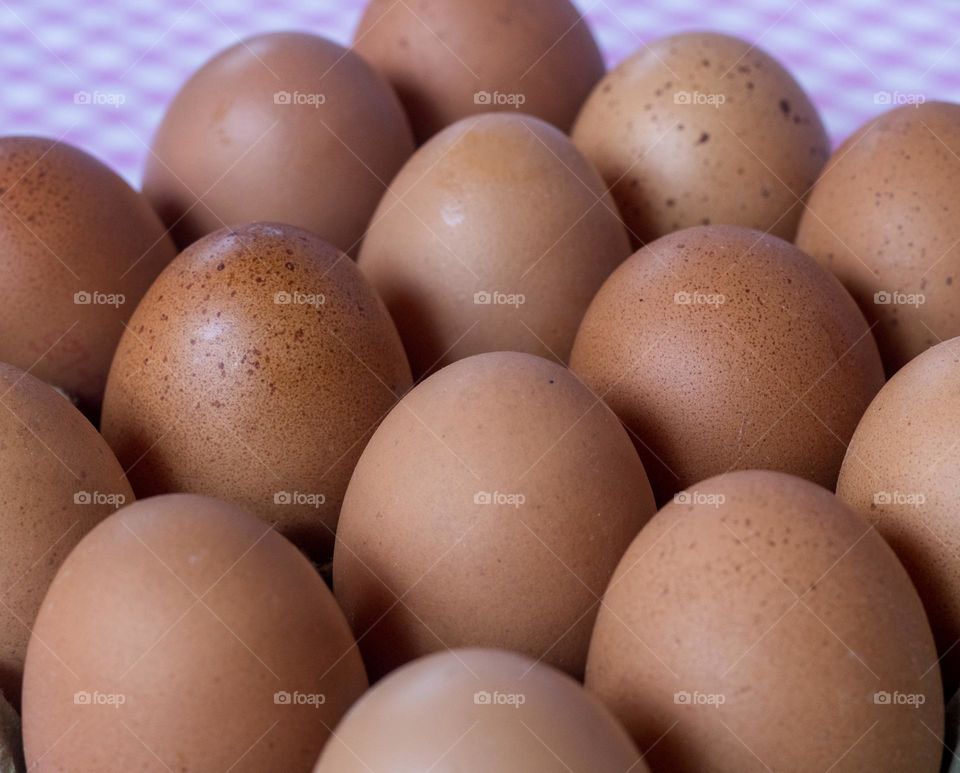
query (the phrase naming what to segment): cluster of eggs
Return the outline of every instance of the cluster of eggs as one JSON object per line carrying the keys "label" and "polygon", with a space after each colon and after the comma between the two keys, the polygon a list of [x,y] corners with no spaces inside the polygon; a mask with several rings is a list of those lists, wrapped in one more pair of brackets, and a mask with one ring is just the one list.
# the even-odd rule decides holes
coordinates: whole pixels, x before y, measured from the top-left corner
{"label": "cluster of eggs", "polygon": [[944,699],[960,685],[960,440],[960,157],[960,105],[933,102],[896,108],[865,125],[833,154],[817,111],[792,76],[764,51],[729,36],[691,32],[652,42],[607,74],[591,31],[568,0],[458,0],[442,3],[371,0],[350,50],[308,33],[270,33],[239,43],[206,63],[177,93],[152,142],[141,194],[98,161],[68,144],[30,137],[0,137],[0,534],[0,764],[39,771],[575,772],[938,771],[945,741]]}

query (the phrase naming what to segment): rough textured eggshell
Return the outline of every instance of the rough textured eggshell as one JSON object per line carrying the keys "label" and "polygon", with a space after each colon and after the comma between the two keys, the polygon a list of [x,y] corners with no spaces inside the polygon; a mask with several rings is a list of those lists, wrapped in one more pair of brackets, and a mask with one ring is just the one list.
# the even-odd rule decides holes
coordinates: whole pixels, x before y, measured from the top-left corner
{"label": "rough textured eggshell", "polygon": [[413,149],[412,135],[400,103],[388,84],[357,55],[328,40],[303,33],[272,33],[250,38],[218,54],[189,79],[169,106],[153,142],[144,173],[144,190],[182,247],[213,230],[258,220],[276,220],[309,229],[352,255],[384,190]]}
{"label": "rough textured eggshell", "polygon": [[684,227],[705,224],[733,224],[762,230],[792,240],[802,211],[801,201],[813,184],[831,149],[828,136],[813,104],[793,77],[770,55],[741,39],[714,33],[685,33],[652,42],[619,65],[596,86],[579,115],[571,135],[579,148],[595,164],[610,187],[637,246]]}
{"label": "rough textured eggshell", "polygon": [[887,371],[891,374],[929,347],[960,334],[960,307],[957,290],[960,285],[960,126],[960,105],[937,102],[899,107],[865,124],[836,151],[813,189],[797,235],[797,244],[838,276],[858,302],[874,329]]}
{"label": "rough textured eggshell", "polygon": [[430,771],[434,773],[553,773],[647,773],[648,769],[629,737],[609,712],[570,677],[525,656],[500,650],[464,649],[433,654],[401,668],[375,686],[350,710],[325,748],[313,773],[396,773],[400,771]]}
{"label": "rough textured eggshell", "polygon": [[227,503],[193,495],[170,495],[140,501],[111,516],[85,538],[62,566],[39,613],[28,656],[25,678],[23,721],[27,763],[35,771],[165,770],[278,772],[309,771],[334,725],[367,687],[365,672],[347,624],[321,577],[295,548],[263,522]]}
{"label": "rough textured eggshell", "polygon": [[391,0],[371,0],[355,33],[354,48],[392,83],[408,112],[419,142],[423,142],[447,126],[467,116],[492,110],[509,111],[523,110],[568,131],[582,103],[605,72],[602,55],[585,20],[569,0],[447,0],[443,2],[396,3]]}
{"label": "rough textured eggshell", "polygon": [[287,225],[254,224],[209,235],[183,252],[156,281],[136,311],[118,349],[110,375],[103,411],[103,434],[128,470],[134,490],[141,496],[182,491],[218,496],[278,524],[281,532],[319,559],[329,554],[343,493],[368,435],[411,383],[410,371],[396,330],[383,304],[348,257],[313,234]]}
{"label": "rough textured eggshell", "polygon": [[474,646],[511,648],[580,676],[599,598],[621,554],[655,509],[643,466],[614,415],[565,368],[525,353],[495,353],[472,357],[445,368],[412,390],[385,419],[363,453],[345,497],[334,560],[334,589],[361,646],[368,669],[374,678],[421,655],[449,647]]}
{"label": "rough textured eggshell", "polygon": [[12,366],[0,362],[0,536],[0,690],[15,706],[19,706],[23,667],[31,626],[56,570],[83,535],[122,504],[133,501],[133,493],[121,467],[110,448],[92,425],[62,395],[32,376]]}
{"label": "rough textured eggshell", "polygon": [[0,360],[24,369],[63,390],[91,417],[98,413],[110,362],[125,323],[154,278],[175,255],[175,246],[146,199],[100,161],[65,143],[37,137],[5,137],[0,139],[0,290]]}
{"label": "rough textured eggshell", "polygon": [[924,602],[943,658],[941,663],[948,694],[952,694],[960,680],[960,516],[960,457],[957,452],[957,440],[960,435],[960,339],[953,339],[930,349],[899,371],[874,399],[852,437],[838,481],[837,494],[870,521],[894,548],[910,574]]}
{"label": "rough textured eggshell", "polygon": [[876,345],[857,306],[835,278],[798,249],[780,239],[736,226],[711,226],[683,230],[652,243],[627,260],[605,283],[586,313],[571,354],[571,367],[611,406],[632,433],[660,503],[699,480],[733,469],[764,468],[792,473],[833,489],[848,441],[867,405],[883,384],[883,371]]}
{"label": "rough textured eggshell", "polygon": [[465,119],[448,128],[419,150],[398,175],[378,208],[360,254],[359,265],[387,303],[403,338],[416,375],[467,356],[488,351],[522,351],[565,362],[584,311],[604,280],[630,253],[629,241],[620,217],[598,174],[562,133],[538,119],[526,116],[494,114]]}
{"label": "rough textured eggshell", "polygon": [[654,770],[712,773],[843,771],[938,771],[944,710],[933,638],[919,598],[900,562],[878,533],[826,489],[782,473],[746,471],[720,476],[698,484],[681,503],[669,503],[642,531],[622,559],[604,599],[590,647],[585,683],[626,725]]}

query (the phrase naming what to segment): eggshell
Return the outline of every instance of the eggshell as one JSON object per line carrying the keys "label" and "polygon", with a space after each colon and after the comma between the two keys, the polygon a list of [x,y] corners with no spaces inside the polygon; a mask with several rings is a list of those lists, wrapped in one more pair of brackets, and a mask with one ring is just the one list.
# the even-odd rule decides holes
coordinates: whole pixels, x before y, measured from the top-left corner
{"label": "eggshell", "polygon": [[571,773],[645,773],[649,770],[624,730],[603,706],[570,677],[525,656],[500,650],[464,649],[433,654],[399,669],[370,690],[349,712],[326,747],[313,773],[393,773],[399,771],[429,771],[433,773],[528,773],[553,771]]}
{"label": "eggshell", "polygon": [[354,48],[394,86],[411,119],[417,139],[422,143],[445,127],[465,117],[490,110],[507,111],[523,110],[568,131],[583,101],[605,72],[602,56],[589,27],[576,7],[567,0],[450,0],[440,3],[398,3],[391,0],[370,0],[355,34]]}
{"label": "eggshell", "polygon": [[99,410],[110,361],[128,318],[153,279],[175,255],[174,244],[144,197],[100,161],[63,142],[37,137],[4,137],[0,139],[0,315],[0,360],[26,370],[66,392],[88,415],[95,416]]}
{"label": "eggshell", "polygon": [[170,770],[254,772],[310,770],[334,724],[367,687],[364,669],[343,616],[321,578],[292,545],[259,520],[226,503],[193,495],[171,495],[140,501],[109,517],[76,547],[55,578],[37,620],[28,655],[25,679],[23,720],[27,763],[36,772],[61,770],[96,771]]}
{"label": "eggshell", "polygon": [[353,253],[384,190],[413,149],[412,133],[399,101],[389,85],[355,53],[327,40],[306,33],[268,33],[240,42],[217,55],[190,78],[171,103],[154,138],[144,173],[144,190],[182,246],[220,228],[258,220],[276,220],[312,230],[341,249]]}
{"label": "eggshell", "polygon": [[960,285],[960,105],[938,102],[899,107],[865,124],[834,153],[813,190],[797,235],[797,244],[838,276],[857,301],[874,329],[887,371],[891,374],[937,342],[960,335],[960,306],[956,287]]}
{"label": "eggshell", "polygon": [[91,424],[62,395],[32,376],[12,366],[0,362],[0,554],[0,690],[15,706],[19,706],[23,668],[31,626],[57,569],[84,534],[121,505],[133,501],[133,493],[121,467],[107,444]]}
{"label": "eggshell", "polygon": [[310,233],[291,226],[261,223],[216,232],[184,251],[156,281],[136,311],[121,342],[111,370],[103,412],[102,432],[128,470],[134,490],[141,496],[182,491],[218,496],[278,524],[281,532],[319,559],[330,554],[340,504],[350,475],[370,432],[412,382],[398,333],[382,303],[346,255]]}
{"label": "eggshell", "polygon": [[594,89],[577,118],[572,134],[576,146],[596,165],[611,190],[637,246],[682,228],[704,224],[732,224],[763,230],[789,240],[794,237],[802,209],[801,201],[813,184],[830,151],[829,139],[815,108],[796,80],[770,55],[744,40],[716,33],[688,32],[651,42],[614,69]]}
{"label": "eggshell", "polygon": [[854,433],[842,467],[837,488],[838,495],[872,523],[896,551],[916,585],[926,607],[937,641],[948,694],[952,694],[960,681],[960,568],[957,557],[960,546],[960,459],[957,454],[957,439],[960,435],[960,337],[933,347],[899,371],[874,399]]}
{"label": "eggshell", "polygon": [[847,443],[867,405],[883,384],[883,372],[876,345],[856,304],[832,275],[795,247],[775,237],[730,225],[686,229],[656,241],[629,258],[604,284],[585,315],[571,355],[571,367],[612,408],[631,431],[661,505],[675,493],[707,477],[734,469],[763,468],[793,473],[833,489]]}
{"label": "eggshell", "polygon": [[580,319],[603,280],[631,253],[627,234],[600,177],[563,134],[535,117],[491,114],[466,119],[448,128],[420,149],[397,176],[378,208],[360,254],[359,265],[387,303],[404,340],[415,374],[421,374],[469,355],[491,351],[518,350],[566,362]]}
{"label": "eggshell", "polygon": [[606,592],[590,648],[585,683],[625,724],[654,770],[707,773],[763,771],[938,771],[944,711],[934,642],[919,598],[901,564],[877,532],[832,494],[814,484],[780,473],[745,470],[713,478],[686,492],[685,500],[667,505],[648,524],[626,552]]}
{"label": "eggshell", "polygon": [[565,368],[525,353],[494,353],[468,358],[445,368],[413,389],[383,421],[364,451],[345,496],[333,565],[335,593],[351,624],[373,679],[423,654],[450,647],[473,646],[511,648],[580,676],[599,598],[621,554],[655,509],[642,464],[614,415]]}

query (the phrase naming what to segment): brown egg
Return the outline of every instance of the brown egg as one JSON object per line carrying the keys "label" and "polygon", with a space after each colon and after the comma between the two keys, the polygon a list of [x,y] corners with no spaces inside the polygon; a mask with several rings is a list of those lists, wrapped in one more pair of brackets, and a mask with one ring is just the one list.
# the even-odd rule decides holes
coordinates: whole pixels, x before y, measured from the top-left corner
{"label": "brown egg", "polygon": [[637,252],[608,279],[587,311],[571,354],[571,367],[618,415],[634,437],[660,504],[677,492],[709,476],[735,469],[763,468],[793,473],[832,489],[835,484],[847,443],[868,404],[884,382],[878,351],[861,313],[837,280],[801,251],[778,238],[731,225],[692,228],[664,237]]}
{"label": "brown egg", "polygon": [[370,217],[389,182],[413,150],[412,134],[400,103],[389,85],[357,55],[330,41],[307,33],[269,33],[243,41],[217,55],[190,78],[170,105],[154,139],[144,174],[144,191],[170,227],[181,246],[222,227],[260,220],[274,220],[310,229],[351,255],[359,244]]}
{"label": "brown egg", "polygon": [[363,446],[377,423],[411,384],[410,371],[397,332],[383,304],[349,258],[316,236],[291,226],[260,223],[214,233],[185,250],[156,281],[136,311],[118,349],[109,378],[103,413],[103,433],[125,466],[139,496],[182,491],[218,496],[278,524],[281,531],[317,559],[329,554],[343,493]]}
{"label": "brown egg", "polygon": [[561,132],[534,117],[492,114],[465,119],[444,131],[416,153],[393,182],[376,213],[358,259],[361,268],[384,299],[398,326],[417,376],[467,356],[490,351],[522,351],[565,362],[584,311],[604,280],[630,253],[629,241],[615,206],[595,170]]}
{"label": "brown egg", "polygon": [[866,124],[843,144],[828,163],[810,196],[797,236],[797,244],[838,276],[855,298],[874,329],[887,372],[891,374],[936,342],[960,335],[960,306],[956,288],[960,286],[960,125],[960,105],[932,102],[897,108]]}
{"label": "brown egg", "polygon": [[648,769],[629,737],[609,712],[570,677],[530,658],[503,650],[463,649],[433,654],[401,668],[370,690],[348,713],[327,745],[313,773],[396,773],[400,771],[429,771],[433,773],[529,773],[553,771],[575,773],[647,773]]}
{"label": "brown egg", "polygon": [[830,151],[829,139],[814,106],[795,79],[770,55],[741,39],[714,33],[685,33],[652,42],[619,65],[595,88],[580,113],[573,130],[574,142],[599,170],[612,191],[637,246],[682,228],[704,224],[732,224],[763,230],[786,239],[793,239],[802,210],[801,201],[813,184]]}
{"label": "brown egg", "polygon": [[623,721],[655,770],[712,773],[843,771],[937,771],[942,750],[943,700],[933,640],[919,597],[894,554],[877,533],[831,493],[811,483],[780,473],[747,470],[703,481],[660,511],[630,546],[606,592],[590,648],[585,684]]}
{"label": "brown egg", "polygon": [[421,655],[448,647],[477,646],[513,649],[578,675],[582,674],[590,633],[600,597],[622,552],[654,511],[652,494],[640,460],[613,413],[564,367],[528,354],[496,353],[475,356],[446,367],[411,391],[381,424],[363,453],[345,497],[334,557],[334,590],[355,633],[373,679]]}
{"label": "brown egg", "polygon": [[5,280],[0,285],[0,360],[28,370],[67,393],[88,415],[97,416],[110,362],[126,321],[154,278],[175,255],[174,244],[144,197],[100,161],[65,143],[36,137],[0,137],[0,272]]}
{"label": "brown egg", "polygon": [[92,425],[62,395],[32,376],[12,366],[0,362],[0,480],[0,692],[19,707],[23,667],[31,626],[57,569],[83,535],[120,506],[133,500],[133,493],[114,454]]}
{"label": "brown egg", "polygon": [[31,771],[99,771],[168,770],[254,772],[309,771],[335,723],[367,687],[366,674],[345,620],[319,574],[292,545],[259,520],[224,502],[192,495],[172,495],[143,500],[116,513],[91,532],[69,556],[51,586],[37,620],[28,655],[25,678],[23,720],[26,756]]}
{"label": "brown egg", "polygon": [[442,3],[399,3],[392,0],[371,0],[355,34],[354,48],[393,84],[408,113],[420,143],[449,125],[465,117],[486,111],[525,111],[568,131],[583,101],[605,72],[602,56],[586,21],[570,0],[447,0]]}
{"label": "brown egg", "polygon": [[838,495],[870,521],[894,548],[916,585],[926,607],[942,658],[941,666],[948,694],[952,694],[960,682],[960,499],[960,458],[957,453],[957,439],[960,435],[960,337],[929,349],[898,372],[872,402],[853,436],[842,467],[837,488]]}

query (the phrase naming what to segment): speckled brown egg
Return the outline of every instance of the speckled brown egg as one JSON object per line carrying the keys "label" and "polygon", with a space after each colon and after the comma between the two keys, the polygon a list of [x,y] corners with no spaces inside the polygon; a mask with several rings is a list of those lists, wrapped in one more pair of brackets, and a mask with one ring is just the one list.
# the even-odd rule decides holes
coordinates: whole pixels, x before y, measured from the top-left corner
{"label": "speckled brown egg", "polygon": [[442,370],[413,389],[380,425],[360,459],[345,496],[333,565],[335,593],[357,637],[371,676],[375,678],[416,657],[449,647],[474,646],[516,650],[577,675],[582,674],[589,637],[600,596],[620,556],[655,508],[643,466],[613,413],[568,370],[544,359],[522,353],[494,353],[469,357]]}
{"label": "speckled brown egg", "polygon": [[414,149],[412,135],[401,105],[389,84],[355,53],[327,40],[309,34],[286,32],[256,36],[221,52],[194,74],[172,101],[154,138],[144,173],[144,190],[182,247],[219,228],[268,219],[312,230],[341,249],[354,254],[375,207],[391,179]]}
{"label": "speckled brown egg", "polygon": [[383,304],[348,257],[313,234],[291,226],[261,223],[213,233],[184,251],[157,280],[135,312],[111,368],[103,412],[103,433],[128,471],[133,488],[141,496],[180,491],[210,495],[234,502],[278,525],[281,531],[316,558],[328,556],[344,490],[363,446],[380,419],[411,384],[410,372],[398,334]]}
{"label": "speckled brown egg", "polygon": [[433,654],[401,668],[375,686],[349,711],[325,749],[313,773],[395,773],[399,771],[429,771],[433,773],[615,773],[648,773],[647,767],[629,737],[605,707],[568,676],[528,657],[500,650],[462,649]]}
{"label": "speckled brown egg", "polygon": [[441,3],[426,2],[400,3],[390,0],[370,0],[356,32],[353,47],[392,83],[409,114],[417,139],[422,143],[445,127],[469,115],[491,111],[523,111],[556,125],[564,132],[569,130],[584,100],[605,72],[602,56],[586,21],[570,0],[447,0]]}
{"label": "speckled brown egg", "polygon": [[585,685],[612,709],[640,746],[653,770],[705,773],[749,773],[758,771],[859,773],[865,771],[936,773],[941,755],[944,712],[935,647],[922,605],[903,567],[878,533],[831,493],[811,483],[779,472],[741,471],[702,481],[652,519],[625,553],[606,593],[591,643]]}
{"label": "speckled brown egg", "polygon": [[766,231],[789,240],[794,237],[802,208],[802,202],[830,153],[830,143],[817,111],[799,84],[777,61],[756,46],[727,35],[699,32],[678,34],[646,45],[608,74],[592,92],[573,127],[573,141],[597,167],[613,193],[637,246],[674,231],[701,224],[734,224]]}
{"label": "speckled brown egg", "polygon": [[837,275],[856,299],[874,330],[886,368],[890,374],[937,342],[960,335],[960,306],[956,289],[960,286],[960,115],[960,105],[932,102],[899,107],[867,123],[843,144],[828,163],[810,196],[797,236],[797,244]]}
{"label": "speckled brown egg", "polygon": [[691,228],[660,239],[637,252],[608,279],[586,313],[571,354],[571,367],[618,415],[633,435],[660,504],[698,480],[734,469],[762,468],[790,472],[833,489],[848,441],[867,405],[883,384],[883,371],[876,345],[857,306],[837,280],[798,249],[776,237],[731,225]]}
{"label": "speckled brown egg", "polygon": [[130,314],[155,277],[175,255],[174,244],[144,197],[100,161],[65,143],[37,137],[0,137],[0,315],[0,360],[29,371],[67,393],[88,416],[98,414],[111,358]]}
{"label": "speckled brown egg", "polygon": [[894,548],[910,574],[924,602],[943,658],[941,664],[948,695],[960,684],[960,566],[957,558],[960,547],[960,458],[957,453],[957,440],[960,435],[960,337],[935,346],[901,369],[879,393],[863,417],[850,443],[838,481],[837,494],[872,523]]}
{"label": "speckled brown egg", "polygon": [[26,756],[30,771],[227,771],[258,773],[309,771],[335,724],[367,687],[366,674],[347,625],[324,581],[297,549],[268,525],[232,505],[204,497],[179,494],[141,500],[106,519],[79,544],[60,569],[38,615],[27,658],[23,719]]}
{"label": "speckled brown egg", "polygon": [[629,240],[617,211],[598,174],[561,132],[538,119],[526,116],[491,114],[462,120],[441,133],[419,150],[398,175],[378,208],[360,254],[359,265],[386,302],[398,326],[416,376],[470,355],[492,351],[522,351],[565,362],[584,311],[604,280],[630,253]]}
{"label": "speckled brown egg", "polygon": [[23,667],[30,631],[42,600],[58,567],[77,543],[95,525],[120,506],[133,500],[133,493],[121,467],[110,448],[96,430],[62,395],[32,376],[12,366],[0,362],[0,482],[0,692],[19,707]]}

